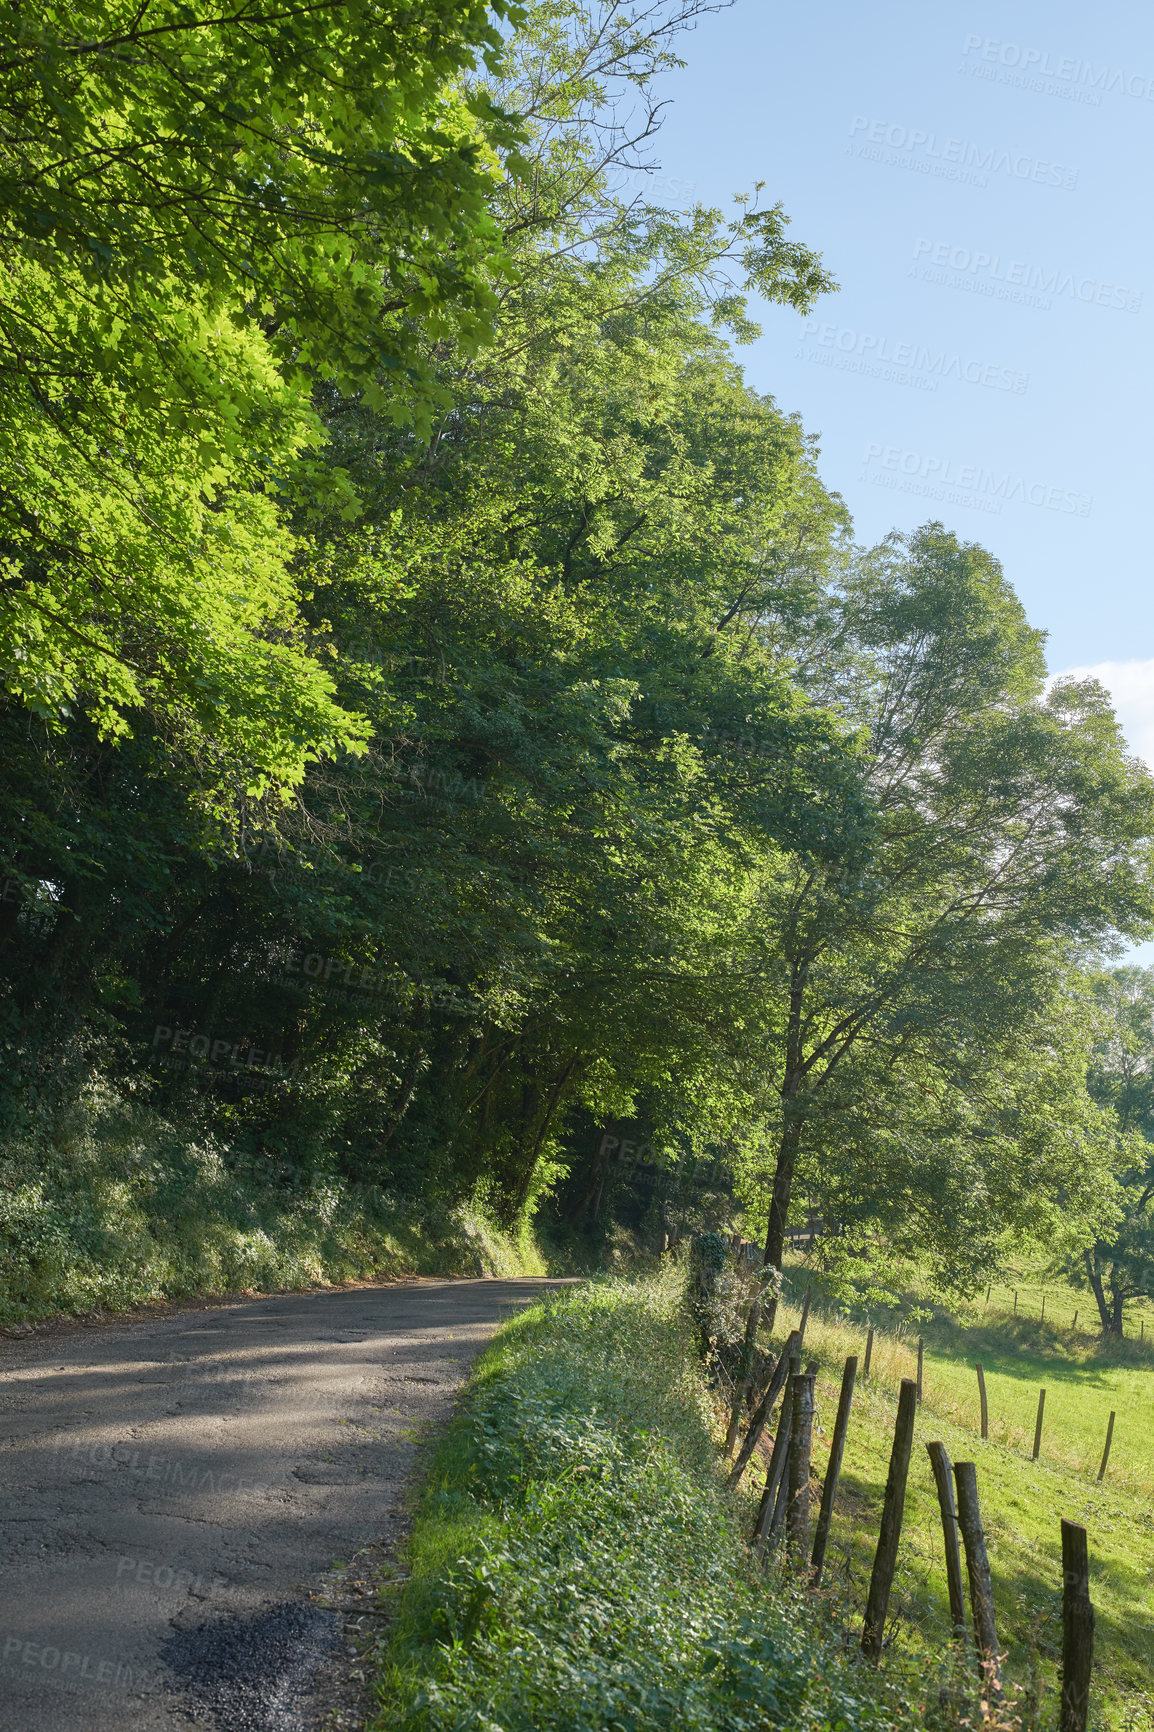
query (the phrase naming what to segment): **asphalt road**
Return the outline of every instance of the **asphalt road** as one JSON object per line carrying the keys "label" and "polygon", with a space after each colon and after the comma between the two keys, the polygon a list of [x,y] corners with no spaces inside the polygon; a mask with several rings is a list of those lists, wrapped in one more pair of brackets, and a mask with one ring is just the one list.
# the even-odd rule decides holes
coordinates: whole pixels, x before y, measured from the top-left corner
{"label": "asphalt road", "polygon": [[183,1732],[191,1725],[227,1732],[307,1732],[310,1684],[340,1648],[340,1616],[310,1599],[334,1563],[401,1531],[404,1490],[423,1428],[446,1418],[472,1358],[503,1318],[553,1284],[531,1279],[421,1282],[259,1299],[92,1327],[71,1327],[0,1345],[0,1727],[5,1732]]}

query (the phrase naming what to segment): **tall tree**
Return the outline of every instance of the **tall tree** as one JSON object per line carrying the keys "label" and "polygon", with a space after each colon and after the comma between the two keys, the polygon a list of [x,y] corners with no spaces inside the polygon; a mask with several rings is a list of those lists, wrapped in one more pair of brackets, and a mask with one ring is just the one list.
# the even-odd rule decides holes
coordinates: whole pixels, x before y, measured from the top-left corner
{"label": "tall tree", "polygon": [[1040,634],[1031,630],[996,561],[932,523],[912,537],[894,537],[848,567],[817,638],[821,657],[808,662],[804,633],[794,649],[802,682],[861,732],[866,754],[865,781],[878,818],[878,848],[864,870],[829,869],[801,854],[767,882],[763,912],[765,1004],[774,1007],[769,1033],[777,1052],[780,1131],[772,1179],[765,1260],[780,1267],[796,1175],[810,1134],[814,1161],[835,1165],[839,1122],[895,1071],[949,1086],[987,1051],[1010,1045],[1050,995],[1063,943],[1148,932],[1154,913],[1149,870],[1154,818],[1154,784],[1141,764],[1127,756],[1106,697],[1093,682],[1045,687]]}

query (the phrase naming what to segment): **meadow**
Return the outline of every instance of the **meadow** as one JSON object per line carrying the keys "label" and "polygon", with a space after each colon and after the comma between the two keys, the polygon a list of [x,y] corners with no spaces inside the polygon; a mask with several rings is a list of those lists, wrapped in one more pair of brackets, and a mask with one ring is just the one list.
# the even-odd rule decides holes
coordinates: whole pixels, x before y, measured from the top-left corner
{"label": "meadow", "polygon": [[[923,1384],[895,1592],[892,1654],[938,1656],[949,1647],[949,1621],[941,1523],[925,1443],[941,1438],[952,1459],[976,1462],[995,1587],[999,1636],[1009,1680],[1038,1707],[1053,1711],[1061,1633],[1060,1517],[1087,1527],[1097,1625],[1093,1700],[1099,1724],[1129,1732],[1154,1725],[1154,1534],[1149,1507],[1154,1488],[1153,1349],[1139,1339],[1110,1343],[1069,1327],[1076,1306],[1084,1317],[1085,1295],[1050,1284],[1045,1324],[1040,1321],[1040,1290],[1020,1286],[1017,1316],[1012,1309],[1013,1287],[998,1288],[953,1316],[936,1309],[918,1323],[875,1330],[870,1377],[858,1380],[827,1567],[827,1589],[851,1617],[865,1602],[888,1463],[900,1379],[917,1375],[917,1334],[924,1338]],[[805,1357],[819,1361],[815,1472],[823,1474],[844,1359],[852,1352],[864,1361],[865,1329],[861,1321],[818,1309],[808,1320]],[[989,1438],[982,1441],[976,1367],[983,1364],[989,1404]],[[1040,1459],[1031,1460],[1039,1388],[1047,1391]],[[1106,1478],[1097,1480],[1110,1411],[1117,1415]],[[779,1313],[777,1336],[799,1321],[796,1302]]]}

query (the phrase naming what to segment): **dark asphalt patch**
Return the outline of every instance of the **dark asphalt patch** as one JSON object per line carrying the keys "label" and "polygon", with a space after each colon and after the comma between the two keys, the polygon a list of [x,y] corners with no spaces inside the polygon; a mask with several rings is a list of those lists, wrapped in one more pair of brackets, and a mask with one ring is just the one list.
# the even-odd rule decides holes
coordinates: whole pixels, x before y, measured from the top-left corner
{"label": "dark asphalt patch", "polygon": [[299,1732],[302,1722],[297,1711],[298,1701],[323,1665],[339,1651],[341,1624],[340,1614],[314,1606],[285,1601],[249,1618],[229,1617],[188,1630],[178,1630],[163,1644],[162,1657],[172,1674],[175,1687],[211,1713],[219,1732]]}

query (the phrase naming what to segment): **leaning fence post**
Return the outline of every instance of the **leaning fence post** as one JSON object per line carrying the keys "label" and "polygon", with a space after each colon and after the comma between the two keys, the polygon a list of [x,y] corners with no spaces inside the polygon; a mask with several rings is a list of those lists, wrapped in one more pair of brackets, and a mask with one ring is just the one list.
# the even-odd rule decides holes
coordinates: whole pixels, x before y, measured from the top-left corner
{"label": "leaning fence post", "polygon": [[976,1367],[980,1401],[981,1438],[988,1439],[988,1405],[986,1388],[982,1364],[978,1362]]}
{"label": "leaning fence post", "polygon": [[1041,1443],[1046,1392],[1044,1387],[1040,1390],[1037,1414],[1032,1459],[1036,1461],[1039,1457]]}
{"label": "leaning fence post", "polygon": [[[770,1549],[776,1548],[786,1528],[787,1509],[790,1497],[790,1485],[789,1472],[792,1459],[793,1427],[795,1409],[791,1391],[789,1418],[786,1430],[785,1451],[778,1469],[777,1485],[771,1520],[768,1524],[768,1536]],[[816,1361],[806,1366],[804,1375],[815,1379],[819,1368]],[[792,1361],[793,1377],[802,1376],[800,1360]]]}
{"label": "leaning fence post", "polygon": [[1086,1732],[1087,1727],[1095,1619],[1089,1595],[1089,1575],[1086,1528],[1062,1518],[1061,1525],[1063,1568],[1063,1621],[1060,1717],[1060,1732]]}
{"label": "leaning fence post", "polygon": [[869,1377],[874,1340],[874,1328],[872,1324],[868,1327],[864,1361],[862,1371],[863,1381]]}
{"label": "leaning fence post", "polygon": [[1110,1454],[1116,1414],[1112,1409],[1110,1413],[1104,1450],[1098,1475],[1098,1480],[1102,1481],[1105,1475]]}
{"label": "leaning fence post", "polygon": [[973,1624],[984,1683],[992,1695],[1000,1701],[1002,1693],[992,1582],[978,1499],[976,1464],[958,1462],[954,1467],[960,1528],[964,1544],[969,1581]]}
{"label": "leaning fence post", "polygon": [[810,1309],[813,1290],[812,1281],[807,1287],[804,1297],[798,1332],[798,1342],[799,1348],[803,1342]]}
{"label": "leaning fence post", "polygon": [[761,1297],[759,1292],[750,1304],[745,1330],[730,1416],[724,1447],[724,1455],[727,1460],[732,1454],[740,1425],[742,1411],[749,1393],[752,1381],[757,1330],[760,1319]]}
{"label": "leaning fence post", "polygon": [[775,1511],[776,1500],[784,1468],[790,1433],[793,1389],[793,1379],[801,1370],[800,1356],[795,1353],[790,1358],[778,1427],[767,1472],[766,1480],[755,1523],[752,1543],[757,1544],[765,1538]]}
{"label": "leaning fence post", "polygon": [[829,1462],[825,1476],[811,1562],[812,1582],[813,1587],[820,1585],[847,1433],[858,1361],[856,1356],[849,1356],[846,1361],[832,1439]]}
{"label": "leaning fence post", "polygon": [[959,1547],[958,1521],[950,1460],[942,1442],[934,1441],[927,1444],[938,1495],[942,1519],[946,1568],[951,1620],[955,1635],[964,1635],[965,1628],[964,1594]]}
{"label": "leaning fence post", "polygon": [[786,1536],[789,1553],[798,1565],[804,1567],[809,1541],[809,1519],[812,1436],[815,1408],[815,1375],[803,1374],[795,1377],[791,1421],[791,1437],[788,1464],[788,1505],[786,1515]]}
{"label": "leaning fence post", "polygon": [[799,1345],[796,1331],[789,1334],[762,1399],[751,1418],[746,1434],[727,1482],[728,1489],[732,1490],[736,1488],[753,1453],[778,1394],[784,1383],[789,1370],[791,1356]]}
{"label": "leaning fence post", "polygon": [[871,1579],[861,1643],[863,1653],[876,1661],[881,1655],[888,1603],[895,1569],[903,1517],[906,1485],[914,1434],[916,1407],[916,1383],[910,1379],[902,1379],[879,1537]]}

